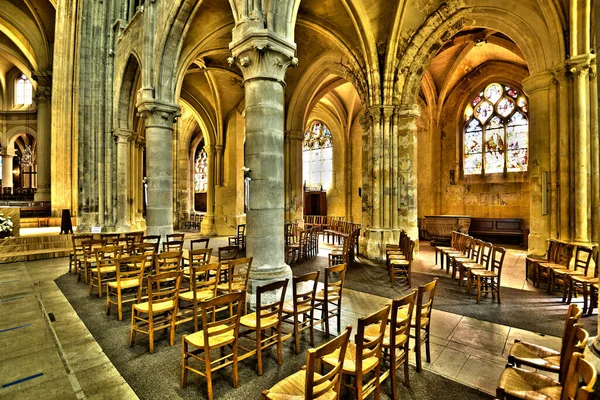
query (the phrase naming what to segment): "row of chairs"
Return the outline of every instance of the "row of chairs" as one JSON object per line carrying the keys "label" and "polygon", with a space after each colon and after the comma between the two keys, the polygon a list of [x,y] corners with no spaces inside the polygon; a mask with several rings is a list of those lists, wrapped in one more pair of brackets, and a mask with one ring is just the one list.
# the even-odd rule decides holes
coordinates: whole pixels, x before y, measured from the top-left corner
{"label": "row of chairs", "polygon": [[349,266],[353,265],[355,254],[355,250],[357,247],[360,234],[360,228],[359,228],[352,231],[349,235],[345,236],[343,240],[341,245],[334,246],[328,256],[328,260],[329,266],[340,264],[345,264]]}
{"label": "row of chairs", "polygon": [[321,230],[324,236],[327,243],[330,243],[330,238],[332,244],[340,244],[350,236],[350,234],[356,230],[361,228],[361,224],[354,223],[340,220],[332,220],[328,226],[329,227]]}
{"label": "row of chairs", "polygon": [[451,274],[453,280],[458,279],[459,287],[466,283],[466,291],[470,296],[475,289],[478,303],[480,302],[482,294],[491,294],[493,299],[501,304],[501,277],[506,251],[503,247],[495,246],[489,242],[485,242],[463,233],[455,231],[452,234],[451,247],[436,246],[436,264],[439,252],[441,268],[444,269],[444,260],[446,267],[446,272]]}
{"label": "row of chairs", "polygon": [[[508,363],[500,378],[496,393],[496,397],[501,400],[510,398],[529,399],[537,398],[552,399],[585,399],[592,398],[597,375],[595,368],[584,357],[582,353],[586,346],[590,335],[577,323],[583,311],[573,304],[568,309],[561,345],[560,351],[534,344],[516,340],[509,351]],[[539,371],[543,371],[556,374],[556,379],[533,371],[523,369],[522,366],[534,368]]]}
{"label": "row of chairs", "polygon": [[[544,281],[547,285],[547,290],[549,294],[557,290],[562,290],[562,301],[570,304],[573,297],[579,293],[583,294],[583,313],[590,316],[597,305],[598,291],[598,246],[589,247],[553,239],[549,239],[546,254],[542,256],[529,255],[526,259],[526,276],[531,276],[535,286],[539,287]],[[590,267],[592,260],[594,264],[593,274]]]}
{"label": "row of chairs", "polygon": [[288,243],[286,247],[287,260],[289,264],[297,263],[306,261],[318,255],[319,249],[319,230],[317,227],[314,227],[303,230],[299,230],[297,238],[288,238]]}
{"label": "row of chairs", "polygon": [[328,229],[332,226],[335,221],[344,221],[346,217],[334,216],[310,215],[304,215],[303,219],[304,225],[306,229],[315,227],[318,228],[319,232],[323,232],[324,230]]}
{"label": "row of chairs", "polygon": [[386,265],[391,282],[392,289],[395,285],[396,278],[405,278],[410,289],[411,285],[412,264],[416,242],[410,239],[406,232],[402,230],[399,237],[399,242],[397,245],[393,244],[386,244]]}
{"label": "row of chairs", "polygon": [[182,215],[182,221],[183,229],[195,230],[196,231],[200,230],[204,215],[202,214],[183,212]]}

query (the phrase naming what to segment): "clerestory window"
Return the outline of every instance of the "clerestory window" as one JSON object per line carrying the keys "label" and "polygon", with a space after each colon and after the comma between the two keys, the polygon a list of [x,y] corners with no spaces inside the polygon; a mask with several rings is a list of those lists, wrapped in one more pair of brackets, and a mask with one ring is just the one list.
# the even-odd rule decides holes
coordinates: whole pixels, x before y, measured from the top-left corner
{"label": "clerestory window", "polygon": [[331,132],[323,122],[315,121],[305,133],[303,144],[303,179],[305,187],[312,189],[321,189],[326,191],[330,188],[332,181],[332,176],[333,162],[332,153],[333,149]]}
{"label": "clerestory window", "polygon": [[32,100],[33,90],[32,85],[25,75],[21,75],[15,82],[15,105],[28,105],[32,104]]}

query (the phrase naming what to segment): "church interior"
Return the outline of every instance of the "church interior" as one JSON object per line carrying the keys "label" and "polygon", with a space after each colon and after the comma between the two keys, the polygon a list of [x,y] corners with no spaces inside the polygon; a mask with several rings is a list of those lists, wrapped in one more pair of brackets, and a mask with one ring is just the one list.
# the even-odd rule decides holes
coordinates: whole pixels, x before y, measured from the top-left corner
{"label": "church interior", "polygon": [[600,3],[588,0],[111,0],[0,0],[0,398],[242,398],[416,398],[420,399],[595,398],[599,394],[598,242],[600,233],[600,164],[598,88],[596,53],[600,46]]}

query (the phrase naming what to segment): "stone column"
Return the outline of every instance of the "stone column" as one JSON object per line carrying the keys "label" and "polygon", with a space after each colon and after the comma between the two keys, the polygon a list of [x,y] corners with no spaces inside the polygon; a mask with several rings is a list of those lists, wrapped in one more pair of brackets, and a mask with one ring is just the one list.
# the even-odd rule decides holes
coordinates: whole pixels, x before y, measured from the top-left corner
{"label": "stone column", "polygon": [[591,173],[591,209],[590,213],[591,217],[591,241],[597,244],[600,239],[600,226],[595,222],[599,219],[600,203],[600,155],[598,151],[600,147],[599,138],[599,123],[597,110],[598,110],[597,70],[597,63],[593,62],[591,68],[589,85],[590,95],[590,125]]}
{"label": "stone column", "polygon": [[165,103],[154,100],[143,100],[138,106],[138,112],[146,122],[146,170],[148,190],[147,223],[147,229],[148,235],[160,235],[164,238],[168,234],[173,233],[173,158],[172,145],[173,125],[180,114],[180,109],[178,105]]}
{"label": "stone column", "polygon": [[574,241],[584,243],[589,242],[588,203],[589,146],[589,125],[588,116],[589,108],[588,85],[591,56],[587,53],[580,56],[572,57],[569,61],[570,72],[573,74],[574,88],[574,158],[574,206],[575,210],[574,231]]}
{"label": "stone column", "polygon": [[138,230],[145,230],[146,224],[143,215],[144,204],[143,203],[144,199],[143,190],[143,154],[145,147],[145,138],[138,135],[136,135],[133,162],[134,168],[132,190],[133,192],[132,197],[134,200],[134,216],[132,221],[135,221],[137,231]]}
{"label": "stone column", "polygon": [[230,44],[233,56],[228,60],[230,65],[237,64],[244,75],[246,140],[245,167],[249,168],[249,205],[246,218],[247,254],[254,258],[250,279],[250,292],[254,294],[256,286],[277,280],[291,277],[291,268],[285,264],[284,239],[284,165],[283,161],[284,121],[284,75],[289,65],[296,66],[298,61],[295,57],[295,45],[288,43],[268,31],[252,29],[246,32],[247,36],[241,37]]}
{"label": "stone column", "polygon": [[382,151],[383,142],[382,144],[381,109],[379,106],[375,106],[369,108],[369,113],[372,119],[372,137],[371,141],[372,147],[371,155],[372,171],[372,220],[373,228],[378,229],[382,227],[382,208],[383,174],[383,170],[382,166],[383,156]]}
{"label": "stone column", "polygon": [[223,183],[222,171],[223,169],[223,160],[224,146],[220,145],[216,145],[214,146],[216,154],[215,167],[215,184],[218,185],[222,185]]}
{"label": "stone column", "polygon": [[39,83],[35,95],[35,100],[37,104],[37,168],[37,190],[34,197],[34,201],[50,201],[51,197],[51,166],[50,162],[51,152],[51,111],[50,107],[51,91],[51,79],[49,73],[34,73],[34,79]]}
{"label": "stone column", "polygon": [[207,167],[208,171],[207,188],[207,210],[201,225],[202,225],[202,235],[215,235],[215,213],[214,215],[215,204],[215,146],[205,146],[204,149],[207,154]]}
{"label": "stone column", "polygon": [[[417,169],[416,148],[417,140],[416,136],[417,132],[417,120],[420,114],[419,107],[415,105],[401,107],[398,111],[398,175],[399,179],[398,196],[398,204],[394,206],[398,209],[398,224],[399,228],[404,229],[409,236],[414,240],[418,242],[418,221],[417,198]],[[416,246],[415,251],[419,248]]]}
{"label": "stone column", "polygon": [[304,137],[304,132],[296,130],[286,131],[285,142],[286,154],[287,158],[285,161],[287,174],[286,178],[286,221],[295,222],[300,222],[303,217],[303,177],[302,175],[303,161],[302,145]]}
{"label": "stone column", "polygon": [[131,214],[129,197],[128,192],[128,174],[131,169],[129,160],[130,146],[129,146],[133,133],[129,130],[116,128],[114,132],[114,137],[117,144],[117,197],[116,211],[117,221],[117,229],[123,231],[128,231],[132,228],[130,218]]}
{"label": "stone column", "polygon": [[383,200],[383,228],[388,229],[392,229],[392,212],[391,197],[393,186],[391,181],[392,177],[392,141],[391,122],[394,111],[394,107],[387,106],[383,108],[383,156],[382,160],[383,174],[382,192]]}
{"label": "stone column", "polygon": [[13,157],[15,156],[15,152],[14,148],[10,149],[6,148],[8,149],[3,149],[1,154],[2,160],[2,188],[13,188]]}

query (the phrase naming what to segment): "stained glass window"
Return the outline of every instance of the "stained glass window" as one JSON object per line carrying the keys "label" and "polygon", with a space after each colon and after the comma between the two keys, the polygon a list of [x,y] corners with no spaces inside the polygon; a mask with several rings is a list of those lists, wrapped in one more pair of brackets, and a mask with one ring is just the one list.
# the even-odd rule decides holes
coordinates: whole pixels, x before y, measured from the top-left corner
{"label": "stained glass window", "polygon": [[497,83],[492,83],[476,95],[466,107],[464,114],[465,127],[463,132],[464,160],[463,166],[465,175],[488,174],[510,172],[521,172],[527,170],[528,156],[528,103],[526,98],[519,90]]}
{"label": "stained glass window", "polygon": [[32,104],[32,85],[25,75],[21,75],[15,82],[15,105],[28,105]]}
{"label": "stained glass window", "polygon": [[208,178],[208,171],[207,154],[203,147],[199,152],[196,152],[195,167],[195,172],[194,176],[195,180],[195,193],[203,193],[207,192]]}
{"label": "stained glass window", "polygon": [[328,190],[332,183],[333,157],[332,136],[330,130],[323,122],[317,121],[312,124],[310,128],[306,131],[303,143],[303,177],[304,185],[309,188]]}

